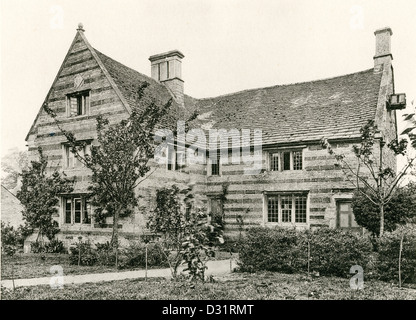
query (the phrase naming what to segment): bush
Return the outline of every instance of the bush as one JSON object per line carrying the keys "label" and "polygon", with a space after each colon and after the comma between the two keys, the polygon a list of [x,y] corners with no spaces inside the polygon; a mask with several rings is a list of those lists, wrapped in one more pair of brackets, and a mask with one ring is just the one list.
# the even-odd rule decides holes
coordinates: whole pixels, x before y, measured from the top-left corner
{"label": "bush", "polygon": [[302,262],[306,259],[299,257],[305,254],[298,248],[301,238],[300,233],[293,229],[277,228],[273,229],[260,227],[254,227],[247,230],[246,234],[239,244],[239,266],[242,271],[254,272],[262,270],[273,271],[277,271],[287,273],[292,273],[302,269]]}
{"label": "bush", "polygon": [[377,277],[381,280],[388,281],[398,281],[399,277],[398,265],[400,244],[401,238],[403,235],[403,244],[401,260],[401,273],[402,283],[407,282],[416,282],[416,226],[409,224],[389,233],[385,233],[381,239],[378,239],[378,248],[377,261],[375,265]]}
{"label": "bush", "polygon": [[[123,268],[146,267],[146,248],[144,244],[140,243],[132,243],[128,247],[122,250],[122,254],[121,258],[120,267]],[[161,251],[155,244],[148,244],[147,261],[147,265],[150,267],[168,267],[169,265],[165,255]]]}
{"label": "bush", "polygon": [[116,257],[115,253],[111,244],[108,240],[107,242],[101,244],[99,243],[96,244],[97,262],[101,265],[109,266],[110,265],[115,265]]}
{"label": "bush", "polygon": [[359,265],[366,271],[372,252],[372,246],[371,242],[367,236],[363,236],[357,233],[349,231],[345,231],[338,229],[320,228],[311,232],[307,231],[303,233],[302,250],[307,249],[307,241],[310,240],[310,270],[319,272],[319,275],[347,277],[351,277],[350,268],[354,265]]}
{"label": "bush", "polygon": [[64,245],[62,241],[56,239],[52,239],[51,241],[45,244],[45,251],[48,253],[66,253],[66,251]]}
{"label": "bush", "polygon": [[35,241],[30,244],[31,248],[31,252],[34,253],[42,253],[46,252],[46,250],[45,245],[44,245],[40,242],[39,241]]}
{"label": "bush", "polygon": [[314,231],[297,231],[293,229],[281,228],[270,229],[268,228],[256,227],[248,230],[239,247],[239,265],[241,270],[252,272],[263,270],[290,273],[302,271],[307,271],[307,265],[308,239],[310,243],[310,271],[319,272],[320,275],[350,277],[349,270],[354,265],[360,265],[365,269],[370,259],[372,248],[371,243],[367,237],[364,237],[352,232],[343,231],[336,229],[321,228]]}
{"label": "bush", "polygon": [[90,241],[81,242],[81,241],[77,243],[76,243],[75,247],[71,247],[70,249],[70,253],[69,260],[70,258],[70,263],[76,265],[88,266],[92,266],[96,264],[98,259],[97,250],[93,249],[91,244]]}
{"label": "bush", "polygon": [[21,247],[21,235],[19,231],[14,229],[14,227],[9,224],[5,224],[2,220],[1,225],[1,249],[2,253],[13,256]]}

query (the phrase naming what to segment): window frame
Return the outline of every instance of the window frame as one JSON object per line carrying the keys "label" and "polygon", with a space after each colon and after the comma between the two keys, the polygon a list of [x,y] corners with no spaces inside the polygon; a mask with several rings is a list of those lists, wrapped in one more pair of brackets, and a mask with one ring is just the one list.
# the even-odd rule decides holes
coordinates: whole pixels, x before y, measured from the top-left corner
{"label": "window frame", "polygon": [[[293,148],[283,149],[271,150],[267,151],[268,153],[268,157],[267,170],[272,172],[295,171],[304,171],[304,151],[305,147],[295,147]],[[300,159],[301,163],[301,169],[295,169],[295,158],[294,154],[298,152],[302,153]],[[278,171],[273,167],[274,161],[272,160],[274,156],[278,156]],[[287,164],[287,160],[289,161],[289,168],[285,170],[285,164]],[[289,154],[289,159],[285,160],[285,154]]]}
{"label": "window frame", "polygon": [[[92,206],[88,196],[80,194],[76,194],[72,195],[68,195],[62,196],[62,209],[63,217],[61,221],[63,225],[88,225],[92,226],[93,223],[92,218]],[[80,222],[76,222],[75,202],[79,200],[81,205],[80,208]],[[68,211],[67,206],[70,202],[70,222],[68,222]]]}
{"label": "window frame", "polygon": [[[78,160],[75,154],[71,151],[71,147],[68,143],[64,143],[62,144],[63,154],[63,166],[62,164],[63,169],[73,170],[78,169],[85,168],[85,166],[82,162]],[[91,155],[91,142],[87,139],[87,143],[84,147],[82,151],[82,156],[85,156],[87,154]],[[72,166],[68,165],[70,164],[70,160],[72,160]]]}
{"label": "window frame", "polygon": [[[309,226],[309,192],[303,191],[301,192],[268,192],[264,194],[263,221],[265,225],[293,226]],[[298,197],[305,198],[305,222],[296,222],[297,218],[297,206],[296,201]],[[290,196],[290,212],[289,221],[283,221],[283,216],[282,199],[288,198]],[[270,215],[269,211],[270,207],[269,202],[272,199],[276,199],[276,203],[273,207],[277,207],[277,221],[270,221]]]}
{"label": "window frame", "polygon": [[[90,107],[90,103],[91,99],[90,90],[82,90],[84,91],[80,91],[67,94],[66,103],[67,101],[66,111],[67,117],[72,118],[84,117],[89,115]],[[76,114],[72,114],[72,104],[71,100],[72,98],[76,99]],[[81,102],[81,110],[80,108],[80,100]],[[82,113],[81,114],[79,113],[80,109]]]}

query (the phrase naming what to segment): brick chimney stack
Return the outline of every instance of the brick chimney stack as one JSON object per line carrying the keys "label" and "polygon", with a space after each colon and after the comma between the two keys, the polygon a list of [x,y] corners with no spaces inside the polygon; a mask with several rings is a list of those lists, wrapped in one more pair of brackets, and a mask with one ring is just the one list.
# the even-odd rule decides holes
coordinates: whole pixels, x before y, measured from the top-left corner
{"label": "brick chimney stack", "polygon": [[376,46],[374,60],[374,65],[375,67],[382,64],[390,64],[393,59],[391,52],[391,41],[392,31],[390,27],[386,27],[381,29],[376,30],[374,33],[376,37]]}
{"label": "brick chimney stack", "polygon": [[150,56],[149,59],[151,62],[151,74],[152,78],[162,83],[170,90],[173,95],[176,102],[182,106],[184,106],[184,81],[182,80],[181,67],[182,59],[184,56],[181,52],[177,50],[167,52]]}

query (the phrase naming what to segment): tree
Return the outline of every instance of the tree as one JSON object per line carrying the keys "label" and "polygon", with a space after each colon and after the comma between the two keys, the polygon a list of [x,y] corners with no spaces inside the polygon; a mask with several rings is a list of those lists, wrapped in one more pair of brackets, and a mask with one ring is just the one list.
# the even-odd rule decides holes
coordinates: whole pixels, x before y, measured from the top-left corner
{"label": "tree", "polygon": [[222,231],[214,226],[209,220],[204,208],[197,204],[191,187],[181,190],[177,186],[173,186],[157,190],[156,199],[156,206],[148,220],[148,227],[151,231],[160,236],[159,243],[163,252],[167,252],[169,256],[168,260],[172,272],[172,276],[176,279],[179,266],[183,263],[187,264],[185,271],[188,270],[190,275],[191,280],[204,279],[206,264],[206,260],[213,252],[215,245],[211,240],[215,237],[218,243],[223,242],[222,237]]}
{"label": "tree", "polygon": [[[390,201],[386,204],[385,209],[386,214],[384,224],[385,231],[394,231],[398,225],[403,225],[416,218],[416,183],[410,183],[406,186],[398,188],[396,189]],[[380,227],[379,208],[365,196],[361,192],[355,191],[352,201],[352,206],[355,218],[358,224],[364,227],[371,232],[374,236],[378,236],[380,232]],[[370,197],[372,196],[370,192],[366,193]]]}
{"label": "tree", "polygon": [[[329,154],[333,155],[337,161],[336,165],[341,168],[344,173],[346,178],[355,186],[356,190],[368,199],[372,203],[378,207],[379,225],[379,237],[383,236],[384,231],[385,209],[386,205],[390,202],[399,184],[409,169],[413,167],[415,162],[416,157],[408,157],[405,165],[397,175],[395,169],[388,166],[383,156],[383,151],[386,144],[381,136],[377,136],[379,132],[373,120],[369,120],[368,123],[361,128],[361,141],[360,145],[354,145],[353,150],[356,160],[356,164],[349,163],[344,154],[337,154],[326,137],[321,140],[322,146],[328,150]],[[408,151],[409,140],[413,148],[415,144],[414,136],[410,134],[411,130],[405,130],[402,134],[408,136],[409,139],[393,140],[386,146],[396,155],[409,156]],[[405,119],[406,121],[414,119],[414,114],[411,116],[407,115]],[[380,148],[378,154],[375,150],[376,143],[379,143]]]}
{"label": "tree", "polygon": [[21,181],[20,180],[22,171],[28,168],[29,164],[28,155],[28,151],[20,151],[16,148],[9,151],[1,160],[2,164],[1,168],[3,176],[2,180],[2,184],[13,193],[19,189]]}
{"label": "tree", "polygon": [[58,212],[57,206],[59,202],[58,196],[63,193],[67,193],[72,191],[73,182],[55,170],[50,176],[47,172],[48,159],[44,155],[41,148],[38,148],[39,156],[39,161],[31,161],[30,167],[22,172],[22,185],[21,190],[17,192],[17,197],[21,202],[24,207],[23,218],[28,229],[38,229],[38,236],[37,240],[43,241],[43,236],[46,236],[51,241],[59,231],[57,222],[53,220],[53,215]]}
{"label": "tree", "polygon": [[145,89],[149,85],[146,81],[140,87],[128,118],[111,124],[108,118],[101,116],[96,117],[97,145],[91,145],[91,154],[82,154],[87,144],[85,141],[78,141],[73,133],[62,128],[61,124],[57,119],[57,115],[46,103],[42,108],[54,119],[56,124],[67,140],[71,151],[91,172],[91,184],[89,188],[92,205],[96,207],[95,212],[95,219],[98,223],[102,223],[108,215],[113,218],[113,226],[111,243],[116,256],[116,267],[118,267],[118,248],[119,244],[118,235],[119,218],[130,214],[138,204],[139,195],[135,193],[136,187],[150,175],[150,169],[149,161],[154,155],[154,130],[156,126],[171,107],[172,99],[161,106],[152,99],[144,98]]}

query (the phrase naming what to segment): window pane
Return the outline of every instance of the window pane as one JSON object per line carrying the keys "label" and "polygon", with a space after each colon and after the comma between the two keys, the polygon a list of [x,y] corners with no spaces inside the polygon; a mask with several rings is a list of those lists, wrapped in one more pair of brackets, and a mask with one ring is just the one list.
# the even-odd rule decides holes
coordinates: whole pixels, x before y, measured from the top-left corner
{"label": "window pane", "polygon": [[85,200],[84,214],[83,223],[85,223],[89,224],[91,222],[90,217],[91,217],[90,212],[91,214],[91,206],[88,200]]}
{"label": "window pane", "polygon": [[65,199],[65,223],[71,224],[71,214],[72,204],[71,199]]}
{"label": "window pane", "polygon": [[70,97],[70,110],[69,114],[70,116],[74,116],[77,115],[77,98],[75,97]]}
{"label": "window pane", "polygon": [[298,223],[306,223],[307,214],[306,207],[306,200],[307,200],[306,196],[295,196],[295,222]]}
{"label": "window pane", "polygon": [[290,170],[290,152],[284,152],[283,155],[283,170]]}
{"label": "window pane", "polygon": [[274,153],[270,155],[270,170],[273,171],[278,171],[279,167],[278,162],[279,164],[279,155],[278,153]]}
{"label": "window pane", "polygon": [[88,110],[90,107],[90,97],[91,96],[87,95],[85,97],[85,107],[84,114],[88,114]]}
{"label": "window pane", "polygon": [[81,96],[77,96],[77,115],[82,115],[83,113],[83,97]]}
{"label": "window pane", "polygon": [[69,168],[73,168],[74,164],[74,154],[71,152],[70,147],[67,147],[67,154],[68,159],[67,164],[68,164],[67,167]]}
{"label": "window pane", "polygon": [[291,222],[292,210],[292,197],[288,196],[282,196],[281,199],[281,206],[282,218],[282,222]]}
{"label": "window pane", "polygon": [[219,175],[219,169],[220,157],[219,153],[216,153],[216,157],[215,158],[210,161],[212,161],[211,166],[211,175]]}
{"label": "window pane", "polygon": [[278,197],[268,197],[268,222],[278,222]]}
{"label": "window pane", "polygon": [[74,217],[75,223],[81,223],[81,199],[74,199]]}
{"label": "window pane", "polygon": [[293,169],[296,170],[302,170],[302,151],[294,151],[293,154]]}

